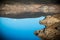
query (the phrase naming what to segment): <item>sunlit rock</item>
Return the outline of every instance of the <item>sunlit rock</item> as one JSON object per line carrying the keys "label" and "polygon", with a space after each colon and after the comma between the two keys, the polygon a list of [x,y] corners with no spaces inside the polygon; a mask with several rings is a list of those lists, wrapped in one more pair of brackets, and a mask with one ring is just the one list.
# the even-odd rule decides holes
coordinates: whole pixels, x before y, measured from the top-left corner
{"label": "sunlit rock", "polygon": [[0,10],[0,14],[1,16],[0,17],[4,17],[15,18],[33,18],[42,16],[51,15],[55,14],[60,12],[60,7],[59,9],[60,5],[50,4],[25,4],[15,3],[13,4],[14,3],[10,4],[5,3],[7,4],[2,4]]}
{"label": "sunlit rock", "polygon": [[47,16],[45,19],[40,22],[40,23],[45,25],[47,27],[42,30],[38,30],[35,32],[35,36],[36,35],[44,40],[60,40],[60,14],[58,14],[51,16]]}

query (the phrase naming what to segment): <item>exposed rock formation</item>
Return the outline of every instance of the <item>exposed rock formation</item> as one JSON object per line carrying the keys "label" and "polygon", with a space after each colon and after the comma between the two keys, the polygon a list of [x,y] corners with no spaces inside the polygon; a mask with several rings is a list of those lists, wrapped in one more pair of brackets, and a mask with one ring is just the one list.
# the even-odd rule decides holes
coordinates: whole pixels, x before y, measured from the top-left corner
{"label": "exposed rock formation", "polygon": [[23,4],[28,4],[32,3],[37,4],[52,4],[50,3],[56,4],[60,4],[60,1],[59,3],[60,0],[4,0],[0,0],[0,3],[7,3],[5,2],[10,3],[18,3],[16,2]]}
{"label": "exposed rock formation", "polygon": [[60,12],[60,5],[50,4],[22,4],[18,3],[12,4],[14,3],[10,4],[2,4],[0,10],[0,17],[4,17],[17,18],[30,18],[34,17],[32,18],[37,17],[49,15],[52,15]]}
{"label": "exposed rock formation", "polygon": [[59,1],[55,0],[0,0],[0,17],[4,17],[15,18],[33,18],[42,16],[51,15],[56,14],[54,13],[59,13],[60,12],[60,8]]}
{"label": "exposed rock formation", "polygon": [[39,23],[46,25],[46,28],[42,30],[38,30],[35,32],[35,36],[36,35],[44,40],[60,40],[60,14],[58,14],[51,16],[47,16],[47,17]]}

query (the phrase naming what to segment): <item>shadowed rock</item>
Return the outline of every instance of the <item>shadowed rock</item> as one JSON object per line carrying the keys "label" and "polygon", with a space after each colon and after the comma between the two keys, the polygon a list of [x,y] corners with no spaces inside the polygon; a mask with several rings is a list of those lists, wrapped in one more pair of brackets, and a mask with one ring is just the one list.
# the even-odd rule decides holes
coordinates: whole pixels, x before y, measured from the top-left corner
{"label": "shadowed rock", "polygon": [[26,4],[32,4],[30,3],[39,4],[52,4],[50,3],[55,4],[60,4],[60,0],[0,0],[0,3],[9,3],[10,4],[15,3]]}
{"label": "shadowed rock", "polygon": [[4,17],[15,18],[33,18],[43,16],[56,14],[54,13],[60,13],[60,7],[59,3],[60,3],[58,0],[0,0],[0,17]]}
{"label": "shadowed rock", "polygon": [[52,15],[58,13],[60,13],[60,7],[59,9],[60,5],[49,4],[45,5],[47,4],[32,4],[26,5],[28,4],[22,4],[16,3],[14,4],[2,4],[0,10],[0,17],[4,17],[15,18],[33,18],[43,16]]}

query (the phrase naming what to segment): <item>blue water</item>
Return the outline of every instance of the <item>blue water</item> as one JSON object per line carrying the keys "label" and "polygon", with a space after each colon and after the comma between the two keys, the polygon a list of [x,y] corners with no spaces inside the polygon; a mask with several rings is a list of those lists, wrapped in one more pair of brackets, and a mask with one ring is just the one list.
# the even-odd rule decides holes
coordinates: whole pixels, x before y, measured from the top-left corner
{"label": "blue water", "polygon": [[0,17],[0,27],[1,31],[0,29],[1,32],[0,33],[3,39],[4,38],[6,40],[40,40],[36,35],[35,37],[34,33],[36,30],[40,30],[44,28],[45,28],[45,26],[41,24],[39,24],[39,21],[44,19],[46,17],[41,16],[43,17],[33,18],[18,19],[6,18]]}

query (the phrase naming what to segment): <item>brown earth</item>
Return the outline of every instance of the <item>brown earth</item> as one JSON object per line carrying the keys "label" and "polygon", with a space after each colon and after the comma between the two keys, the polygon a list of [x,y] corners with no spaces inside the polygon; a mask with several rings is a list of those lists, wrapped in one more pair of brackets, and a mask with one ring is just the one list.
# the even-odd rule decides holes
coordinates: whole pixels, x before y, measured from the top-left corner
{"label": "brown earth", "polygon": [[51,16],[47,16],[45,19],[40,22],[40,23],[45,25],[47,27],[42,30],[38,30],[35,32],[35,36],[36,35],[40,38],[42,38],[42,40],[60,40],[60,14],[58,14]]}
{"label": "brown earth", "polygon": [[5,3],[7,4],[2,4],[0,8],[0,17],[4,17],[15,18],[34,18],[42,16],[52,15],[58,13],[59,15],[60,9],[60,5],[52,4],[26,4],[14,3],[15,4],[11,3],[13,4],[9,4]]}

